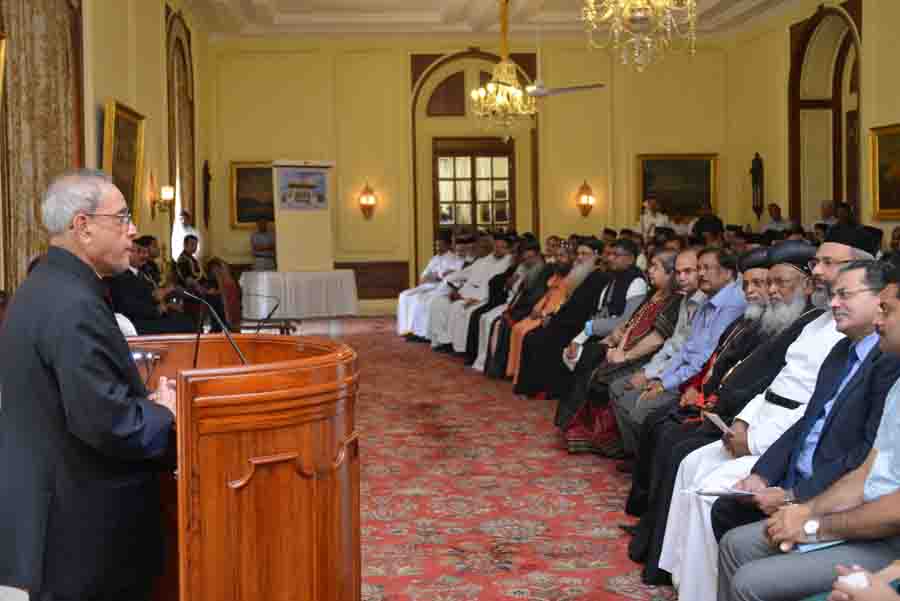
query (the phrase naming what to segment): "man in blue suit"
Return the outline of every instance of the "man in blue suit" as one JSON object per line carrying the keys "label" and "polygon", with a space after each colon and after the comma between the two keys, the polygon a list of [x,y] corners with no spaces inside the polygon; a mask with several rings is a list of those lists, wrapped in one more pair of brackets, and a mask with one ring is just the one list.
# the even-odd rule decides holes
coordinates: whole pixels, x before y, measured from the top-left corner
{"label": "man in blue suit", "polygon": [[[766,599],[782,598],[779,593],[794,589],[782,582],[772,582],[768,576],[764,579],[768,584],[735,587],[732,579],[740,565],[754,561],[753,549],[769,548],[764,519],[784,506],[816,497],[845,475],[864,463],[873,445],[882,416],[887,393],[900,375],[900,359],[880,349],[875,325],[880,300],[878,294],[884,287],[888,265],[872,261],[852,261],[842,268],[832,291],[831,306],[838,330],[847,336],[831,350],[820,371],[815,389],[803,417],[789,429],[763,454],[750,475],[735,486],[753,493],[752,502],[743,502],[732,499],[719,499],[713,507],[712,522],[717,538],[721,539],[729,530],[743,526],[729,533],[720,544],[719,599]],[[735,561],[737,549],[745,561]]]}

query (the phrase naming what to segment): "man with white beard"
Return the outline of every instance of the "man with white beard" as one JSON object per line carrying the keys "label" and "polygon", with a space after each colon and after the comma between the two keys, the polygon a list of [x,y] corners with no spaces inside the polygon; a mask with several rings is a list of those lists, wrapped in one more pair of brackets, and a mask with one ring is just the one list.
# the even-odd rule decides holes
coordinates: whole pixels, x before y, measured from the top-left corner
{"label": "man with white beard", "polygon": [[424,294],[437,288],[446,277],[462,268],[465,258],[463,245],[458,243],[455,248],[451,248],[449,233],[438,238],[438,253],[431,259],[421,274],[419,285],[413,288],[401,292],[398,299],[397,318],[397,334],[411,339],[415,334],[411,334],[413,318],[417,305],[423,302]]}
{"label": "man with white beard", "polygon": [[[731,425],[732,434],[726,434],[723,439],[694,451],[681,462],[675,481],[675,493],[670,506],[659,566],[671,574],[682,601],[704,601],[715,597],[718,565],[718,547],[711,526],[711,509],[715,498],[687,492],[702,489],[723,489],[746,477],[759,457],[789,428],[802,416],[814,390],[820,367],[832,349],[845,336],[838,331],[832,312],[827,311],[806,326],[785,353],[783,366],[764,392],[756,395],[738,414]],[[830,297],[830,288],[836,279],[841,265],[855,259],[872,259],[871,241],[861,228],[834,228],[809,264],[816,289],[813,300]],[[786,305],[797,303],[796,295],[784,294],[791,278],[807,277],[800,266],[775,264],[772,271],[770,287],[770,301],[774,298]],[[778,254],[792,248],[787,244],[804,244],[800,242],[784,242],[770,249],[774,262],[779,261]],[[776,315],[798,310],[796,304],[791,309],[777,310]]]}
{"label": "man with white beard", "polygon": [[[429,337],[432,348],[440,352],[454,351],[453,338],[454,331],[461,328],[464,335],[467,331],[468,319],[472,312],[486,302],[488,295],[488,286],[490,279],[506,270],[511,262],[509,238],[503,236],[499,236],[494,239],[493,253],[477,261],[472,265],[466,284],[446,297],[442,296],[435,298],[429,306]],[[465,352],[465,339],[457,352]]]}

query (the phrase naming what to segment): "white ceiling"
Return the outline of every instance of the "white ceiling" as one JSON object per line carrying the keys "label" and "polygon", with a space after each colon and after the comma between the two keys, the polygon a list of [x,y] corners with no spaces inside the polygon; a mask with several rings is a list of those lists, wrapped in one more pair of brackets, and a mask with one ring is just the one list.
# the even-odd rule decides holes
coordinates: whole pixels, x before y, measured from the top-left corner
{"label": "white ceiling", "polygon": [[[212,33],[226,35],[258,35],[299,32],[368,33],[467,33],[490,31],[497,28],[498,15],[497,4],[492,0],[188,0],[191,8],[201,15]],[[539,26],[545,32],[580,32],[584,29],[580,21],[581,0],[510,0],[511,30],[532,30]],[[760,17],[784,10],[792,0],[698,0],[700,17],[698,26],[704,33],[718,33],[741,29]]]}

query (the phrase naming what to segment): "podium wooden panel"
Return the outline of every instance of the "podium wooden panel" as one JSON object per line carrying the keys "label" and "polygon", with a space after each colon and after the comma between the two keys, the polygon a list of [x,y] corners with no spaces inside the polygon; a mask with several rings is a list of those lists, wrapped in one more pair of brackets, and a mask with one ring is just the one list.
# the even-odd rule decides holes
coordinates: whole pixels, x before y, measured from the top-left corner
{"label": "podium wooden panel", "polygon": [[327,339],[262,335],[235,335],[235,339],[250,364],[244,367],[222,334],[201,337],[197,369],[193,369],[195,336],[139,336],[128,339],[133,351],[156,351],[161,357],[151,374],[151,388],[162,375],[177,379],[178,409],[178,472],[163,479],[164,515],[171,539],[165,575],[158,581],[157,601],[359,601],[361,597],[359,451],[354,412],[358,385],[357,356],[351,348]]}

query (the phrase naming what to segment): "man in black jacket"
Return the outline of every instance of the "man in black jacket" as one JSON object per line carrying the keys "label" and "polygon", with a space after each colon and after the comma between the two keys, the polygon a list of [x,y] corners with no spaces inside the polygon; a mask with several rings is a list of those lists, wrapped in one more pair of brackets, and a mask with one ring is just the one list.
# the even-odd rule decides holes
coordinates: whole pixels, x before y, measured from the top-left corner
{"label": "man in black jacket", "polygon": [[163,549],[158,473],[171,446],[175,405],[174,390],[162,380],[157,404],[148,394],[107,301],[102,278],[128,269],[128,255],[136,231],[122,194],[102,172],[75,172],[60,177],[49,187],[42,204],[42,217],[51,239],[47,256],[15,293],[0,339],[0,381],[2,385],[0,420],[0,583],[28,590],[32,600],[49,601],[59,600],[142,601],[149,599],[153,579],[160,573]]}

